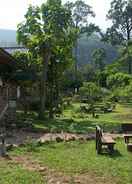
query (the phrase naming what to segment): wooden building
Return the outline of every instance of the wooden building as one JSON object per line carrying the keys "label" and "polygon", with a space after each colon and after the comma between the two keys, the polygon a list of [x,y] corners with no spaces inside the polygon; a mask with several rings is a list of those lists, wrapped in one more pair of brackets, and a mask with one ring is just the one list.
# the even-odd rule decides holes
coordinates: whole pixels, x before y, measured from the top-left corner
{"label": "wooden building", "polygon": [[5,121],[9,123],[9,124],[13,123],[10,121],[15,121],[16,104],[17,92],[17,86],[16,82],[12,79],[15,63],[15,59],[7,52],[1,48],[0,49],[0,124],[2,128],[3,124],[5,127]]}

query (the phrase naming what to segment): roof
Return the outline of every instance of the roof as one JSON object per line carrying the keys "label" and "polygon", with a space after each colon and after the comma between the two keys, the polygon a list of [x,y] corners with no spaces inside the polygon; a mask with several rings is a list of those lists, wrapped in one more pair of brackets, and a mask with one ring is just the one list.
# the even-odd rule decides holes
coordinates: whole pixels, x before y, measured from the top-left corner
{"label": "roof", "polygon": [[15,69],[15,65],[16,61],[15,63],[15,58],[10,54],[4,50],[5,49],[0,48],[0,78],[1,76],[4,80],[8,80],[6,79],[10,80],[11,77],[14,69]]}
{"label": "roof", "polygon": [[9,80],[9,79],[15,81],[35,81],[37,78],[36,74],[34,73],[36,72],[30,71],[17,71],[16,68],[16,62],[17,62],[15,58],[9,53],[2,48],[0,48],[0,76]]}
{"label": "roof", "polygon": [[4,50],[5,49],[0,48],[0,64],[11,65],[12,65],[15,60],[15,58],[10,54]]}

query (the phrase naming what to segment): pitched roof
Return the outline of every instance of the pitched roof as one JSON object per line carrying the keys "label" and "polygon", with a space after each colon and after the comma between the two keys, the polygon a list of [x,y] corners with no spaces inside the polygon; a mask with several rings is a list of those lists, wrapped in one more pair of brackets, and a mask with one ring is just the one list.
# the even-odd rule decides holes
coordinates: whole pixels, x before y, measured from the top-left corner
{"label": "pitched roof", "polygon": [[4,50],[5,49],[0,48],[0,64],[11,65],[13,64],[15,60],[13,56]]}

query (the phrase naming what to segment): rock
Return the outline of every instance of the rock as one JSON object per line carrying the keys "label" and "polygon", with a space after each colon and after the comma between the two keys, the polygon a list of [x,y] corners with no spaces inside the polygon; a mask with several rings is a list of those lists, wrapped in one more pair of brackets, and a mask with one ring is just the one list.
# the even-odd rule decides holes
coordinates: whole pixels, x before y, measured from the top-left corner
{"label": "rock", "polygon": [[81,137],[78,138],[79,141],[85,141],[85,138],[81,136]]}
{"label": "rock", "polygon": [[49,144],[51,142],[49,140],[45,140],[44,142],[45,144]]}
{"label": "rock", "polygon": [[63,142],[64,141],[63,138],[59,137],[57,137],[55,138],[56,142]]}
{"label": "rock", "polygon": [[86,141],[90,141],[92,139],[88,136],[86,136]]}
{"label": "rock", "polygon": [[13,149],[14,148],[13,144],[8,145],[6,146],[6,150],[9,151]]}
{"label": "rock", "polygon": [[75,136],[71,136],[70,141],[75,141],[76,140]]}
{"label": "rock", "polygon": [[45,167],[40,167],[38,171],[41,172],[46,172],[47,170],[47,168]]}

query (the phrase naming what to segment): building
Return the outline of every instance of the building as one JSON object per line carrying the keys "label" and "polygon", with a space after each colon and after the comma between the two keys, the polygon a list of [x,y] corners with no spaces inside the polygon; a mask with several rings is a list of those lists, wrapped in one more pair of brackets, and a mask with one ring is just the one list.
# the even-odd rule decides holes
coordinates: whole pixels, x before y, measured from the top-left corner
{"label": "building", "polygon": [[[15,120],[16,106],[17,90],[17,86],[16,82],[12,79],[13,73],[15,66],[15,59],[7,52],[4,49],[0,48],[0,125],[5,128],[5,125],[7,125],[5,122],[5,121],[9,123],[7,124],[11,124],[13,120],[14,122]],[[1,129],[2,131],[2,128]]]}

